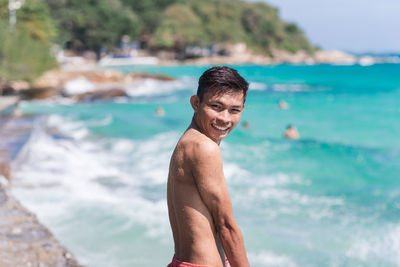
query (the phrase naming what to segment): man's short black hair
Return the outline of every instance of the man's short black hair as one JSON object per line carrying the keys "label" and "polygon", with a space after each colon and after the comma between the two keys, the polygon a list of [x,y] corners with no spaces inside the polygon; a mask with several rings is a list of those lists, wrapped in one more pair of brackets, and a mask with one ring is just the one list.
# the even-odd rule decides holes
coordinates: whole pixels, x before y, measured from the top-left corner
{"label": "man's short black hair", "polygon": [[213,67],[205,71],[199,79],[197,94],[201,102],[203,99],[203,97],[206,92],[213,91],[217,94],[219,94],[231,91],[237,92],[239,91],[243,92],[243,102],[245,102],[249,85],[247,81],[241,76],[240,76],[236,70],[225,66],[220,66],[216,67]]}

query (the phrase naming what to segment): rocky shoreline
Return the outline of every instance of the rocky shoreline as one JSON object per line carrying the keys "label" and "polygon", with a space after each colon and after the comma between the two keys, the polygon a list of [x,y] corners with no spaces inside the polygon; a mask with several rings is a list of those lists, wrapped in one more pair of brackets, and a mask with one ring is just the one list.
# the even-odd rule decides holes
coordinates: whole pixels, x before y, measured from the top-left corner
{"label": "rocky shoreline", "polygon": [[301,50],[295,53],[288,53],[290,52],[280,50],[274,51],[272,56],[265,56],[257,54],[254,54],[245,49],[240,46],[235,46],[229,52],[229,56],[224,56],[202,57],[194,59],[189,59],[184,61],[185,64],[205,65],[226,64],[232,65],[239,64],[271,65],[284,64],[303,64],[307,65],[318,64],[335,64],[342,65],[355,64],[359,63],[360,59],[352,55],[339,51],[317,51],[312,54],[301,51]]}
{"label": "rocky shoreline", "polygon": [[23,207],[2,185],[0,188],[0,266],[14,266],[53,267],[57,266],[62,267],[76,267],[80,266],[74,258],[72,254],[69,252],[57,241],[49,230],[39,222],[36,216]]}
{"label": "rocky shoreline", "polygon": [[[53,235],[48,229],[39,222],[36,216],[25,208],[13,197],[11,192],[12,178],[12,163],[18,156],[29,136],[32,129],[27,125],[23,123],[13,123],[22,118],[16,118],[9,114],[5,115],[3,114],[0,118],[0,134],[1,138],[0,143],[0,266],[21,266],[44,267],[76,267],[80,266],[73,256]],[[0,98],[0,103],[4,101],[1,96]],[[6,108],[6,105],[1,105],[0,107]]]}
{"label": "rocky shoreline", "polygon": [[21,81],[11,81],[0,83],[0,91],[7,95],[17,95],[24,99],[44,99],[56,97],[62,97],[70,99],[74,101],[85,101],[106,100],[117,97],[127,97],[126,88],[130,87],[134,87],[144,80],[149,79],[164,81],[174,81],[175,79],[171,77],[163,75],[143,73],[124,73],[114,70],[107,70],[94,67],[86,70],[52,70],[48,71],[32,83]]}
{"label": "rocky shoreline", "polygon": [[[58,96],[69,98],[75,101],[81,101],[104,100],[117,97],[127,97],[126,88],[138,83],[142,80],[147,79],[151,79],[165,81],[173,81],[174,78],[162,75],[143,73],[123,73],[119,71],[110,69],[104,69],[102,65],[90,59],[82,57],[70,57],[73,58],[80,58],[80,60],[64,60],[69,57],[63,57],[64,59],[60,64],[60,69],[48,71],[31,84],[25,81],[0,81],[0,95],[18,95],[25,99],[43,99]],[[358,64],[365,66],[371,65],[377,63],[400,63],[400,59],[387,58],[381,57],[361,56],[359,57],[339,51],[329,51],[319,50],[311,54],[301,50],[295,53],[279,50],[272,51],[270,56],[255,54],[248,50],[244,44],[239,43],[237,44],[224,46],[225,55],[202,56],[190,59],[181,60],[177,60],[170,56],[156,55],[157,63],[158,66],[171,66],[180,64],[195,65],[239,65],[244,64],[267,65],[290,64],[303,64],[307,65],[322,64],[347,65]],[[68,88],[68,83],[78,81],[82,83],[78,86],[73,86],[83,88],[80,90],[72,92]],[[135,58],[125,60],[139,59],[134,57]]]}

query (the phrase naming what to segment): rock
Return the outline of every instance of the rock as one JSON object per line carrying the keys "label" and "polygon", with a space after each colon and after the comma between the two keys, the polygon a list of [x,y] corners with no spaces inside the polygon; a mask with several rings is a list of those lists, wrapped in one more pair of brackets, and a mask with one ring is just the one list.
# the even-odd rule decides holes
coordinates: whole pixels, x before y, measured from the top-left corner
{"label": "rock", "polygon": [[113,70],[101,70],[79,71],[69,71],[51,70],[42,75],[39,79],[34,82],[33,87],[38,88],[46,88],[51,87],[56,88],[63,87],[66,82],[69,81],[79,79],[84,79],[89,81],[93,83],[99,83],[121,81],[124,76],[121,72]]}
{"label": "rock", "polygon": [[28,82],[24,81],[4,81],[0,82],[0,96],[3,95],[7,96],[10,95],[15,95],[21,92],[22,91],[27,90],[31,88],[31,86]]}
{"label": "rock", "polygon": [[28,211],[5,190],[0,187],[0,214],[1,218],[0,223],[0,266],[36,266],[51,267],[55,266],[70,267],[78,267],[80,266],[69,251],[66,250],[53,236],[50,231],[39,223],[36,217]]}
{"label": "rock", "polygon": [[353,56],[340,51],[316,51],[313,57],[317,64],[318,63],[338,64],[342,64],[349,65],[354,64],[357,62],[357,58]]}
{"label": "rock", "polygon": [[8,201],[8,196],[6,194],[4,189],[0,187],[0,207],[5,203]]}
{"label": "rock", "polygon": [[[138,73],[132,73],[124,74],[115,70],[92,69],[90,70],[81,71],[51,70],[46,72],[31,84],[23,81],[4,81],[0,82],[0,95],[5,94],[19,94],[26,99],[44,99],[53,97],[59,95],[67,96],[78,95],[78,98],[87,97],[95,99],[107,99],[118,96],[125,96],[120,89],[118,93],[113,89],[118,88],[122,88],[138,79],[154,79],[164,81],[172,81],[176,79],[165,75],[158,74]],[[85,94],[93,91],[93,94]],[[99,93],[97,91],[108,91]]]}
{"label": "rock", "polygon": [[108,90],[102,90],[91,92],[87,92],[80,94],[75,95],[72,97],[74,100],[81,101],[96,101],[107,100],[118,97],[126,97],[127,95],[125,91],[121,89],[112,89]]}
{"label": "rock", "polygon": [[3,95],[13,95],[17,94],[22,91],[27,90],[31,88],[31,86],[28,82],[24,81],[4,81],[0,83],[0,94],[1,96],[1,91]]}
{"label": "rock", "polygon": [[[95,69],[97,70],[83,71],[62,71],[56,70],[48,71],[37,80],[33,85],[34,89],[30,90],[25,94],[26,98],[42,98],[51,97],[62,92],[64,96],[77,96],[73,98],[80,100],[101,100],[108,99],[119,96],[126,96],[120,88],[139,79],[155,79],[165,81],[171,81],[176,79],[165,75],[141,73],[132,73],[124,74],[115,70],[107,70]],[[119,91],[114,91],[117,87]]]}
{"label": "rock", "polygon": [[[136,79],[154,79],[162,81],[172,81],[176,80],[175,78],[168,76],[160,74],[139,73],[138,73],[129,73],[125,75],[125,81],[131,82],[132,81]],[[131,78],[131,80],[127,80],[127,78]]]}
{"label": "rock", "polygon": [[273,53],[273,60],[276,64],[280,63],[284,63],[299,64],[304,63],[308,64],[309,63],[313,63],[314,61],[310,54],[302,50],[298,51],[295,53],[291,53],[287,51],[279,50],[274,50]]}
{"label": "rock", "polygon": [[8,163],[4,163],[0,162],[0,176],[1,176],[5,177],[9,182],[10,180],[10,165]]}
{"label": "rock", "polygon": [[29,90],[22,91],[21,94],[22,94],[22,98],[27,99],[45,99],[53,97],[60,94],[60,90],[59,88],[49,87],[44,87],[40,88],[33,88]]}

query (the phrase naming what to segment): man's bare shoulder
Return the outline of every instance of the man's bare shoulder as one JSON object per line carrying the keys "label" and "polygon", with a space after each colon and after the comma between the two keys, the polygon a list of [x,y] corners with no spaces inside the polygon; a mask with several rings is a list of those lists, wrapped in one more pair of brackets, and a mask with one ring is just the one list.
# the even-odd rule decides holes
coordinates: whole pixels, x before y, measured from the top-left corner
{"label": "man's bare shoulder", "polygon": [[203,160],[216,157],[220,157],[220,150],[218,145],[212,140],[208,137],[197,130],[192,128],[190,128],[183,134],[177,146],[182,150],[187,159],[196,161],[199,160]]}

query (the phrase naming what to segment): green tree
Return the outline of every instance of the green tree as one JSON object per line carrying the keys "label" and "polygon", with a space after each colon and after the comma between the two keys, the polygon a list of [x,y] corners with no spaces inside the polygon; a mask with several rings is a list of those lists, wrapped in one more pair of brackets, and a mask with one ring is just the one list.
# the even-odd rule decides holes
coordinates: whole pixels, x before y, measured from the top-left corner
{"label": "green tree", "polygon": [[126,0],[122,0],[123,3],[139,16],[141,22],[140,27],[141,34],[151,34],[155,32],[156,28],[160,25],[162,18],[164,10],[178,1],[179,0],[148,0],[138,1]]}
{"label": "green tree", "polygon": [[[57,30],[55,25],[49,13],[49,10],[46,4],[39,0],[26,0],[20,9],[18,9],[16,13],[17,15],[17,30],[21,30],[26,32],[30,34],[34,39],[42,41],[47,42],[54,38],[57,34]],[[8,11],[8,0],[0,0],[0,18],[4,18],[3,20],[5,23],[8,19],[9,14]]]}
{"label": "green tree", "polygon": [[165,11],[163,20],[161,24],[153,36],[152,41],[152,45],[163,48],[173,48],[179,50],[184,48],[185,46],[198,43],[201,43],[201,39],[203,34],[202,30],[202,26],[200,18],[195,14],[189,6],[178,4],[174,4]]}
{"label": "green tree", "polygon": [[8,20],[8,5],[6,0],[0,0],[0,7],[0,80],[23,80],[32,81],[46,70],[56,66],[55,60],[50,51],[51,44],[50,41],[56,34],[56,29],[50,16],[47,6],[42,1],[36,0],[26,0],[23,6],[17,12],[17,24],[14,32],[10,32]]}
{"label": "green tree", "polygon": [[17,13],[17,19],[18,23],[17,26],[27,32],[35,39],[47,42],[55,38],[57,34],[57,30],[53,20],[50,15],[47,5],[43,1],[37,0],[26,0],[25,2]]}
{"label": "green tree", "polygon": [[128,8],[127,8],[118,0],[89,0],[85,1],[77,0],[45,0],[51,10],[51,14],[56,21],[60,30],[59,41],[61,43],[68,42],[74,50],[79,50],[90,49],[99,52],[101,48],[111,48],[119,43],[123,35],[127,35],[133,38],[137,38],[139,33],[139,20],[136,14]]}
{"label": "green tree", "polygon": [[[284,22],[280,20],[278,10],[262,2],[254,3],[237,0],[180,0],[175,4],[168,6],[161,15],[157,17],[158,25],[155,29],[150,38],[149,45],[157,48],[171,48],[180,49],[188,45],[208,45],[216,43],[232,43],[245,42],[252,51],[271,54],[274,49],[283,49],[292,52],[302,49],[308,51],[312,51],[312,47],[300,29],[294,24]],[[156,24],[156,20],[152,21]]]}
{"label": "green tree", "polygon": [[102,48],[111,48],[117,44],[123,35],[128,35],[134,39],[139,39],[145,48],[158,49],[174,49],[179,50],[188,45],[210,45],[216,43],[232,43],[245,42],[250,49],[257,52],[270,53],[275,49],[283,49],[292,52],[302,49],[310,52],[314,49],[302,32],[295,24],[286,23],[281,20],[277,9],[262,2],[250,2],[239,0],[147,0],[140,1],[123,0],[42,0],[50,6],[51,14],[59,27],[58,42],[62,44],[68,42],[69,46],[76,50],[90,49],[98,51]]}
{"label": "green tree", "polygon": [[282,43],[282,48],[291,52],[296,52],[296,51],[301,49],[307,52],[312,53],[317,49],[311,45],[303,33],[298,27],[296,24],[292,23],[285,23],[284,26],[285,38],[283,42]]}

